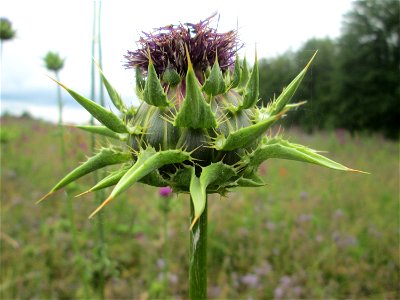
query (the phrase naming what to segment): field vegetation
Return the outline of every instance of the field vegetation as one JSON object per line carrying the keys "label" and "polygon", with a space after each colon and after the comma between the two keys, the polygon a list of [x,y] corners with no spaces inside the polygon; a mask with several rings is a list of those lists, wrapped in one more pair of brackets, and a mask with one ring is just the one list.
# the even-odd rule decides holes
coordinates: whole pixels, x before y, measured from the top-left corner
{"label": "field vegetation", "polygon": [[[367,171],[372,175],[349,174],[282,160],[265,162],[260,169],[269,185],[260,188],[238,189],[225,197],[211,196],[209,202],[208,294],[211,299],[283,299],[304,298],[400,299],[399,284],[399,200],[398,143],[387,140],[379,135],[372,136],[350,135],[345,131],[319,132],[309,135],[292,127],[283,134],[292,141],[329,152],[330,157],[351,167]],[[0,299],[79,299],[96,297],[96,279],[101,271],[106,277],[105,294],[107,299],[151,299],[163,297],[174,299],[185,299],[187,294],[188,264],[189,196],[183,194],[169,198],[161,198],[157,189],[137,184],[104,210],[105,236],[107,251],[106,261],[98,262],[96,221],[86,218],[97,205],[91,194],[69,200],[64,192],[59,192],[38,206],[34,204],[64,175],[60,154],[57,126],[27,117],[18,118],[6,116],[1,118],[1,249]],[[65,132],[69,171],[90,154],[88,134],[69,127]],[[87,189],[94,183],[90,175],[68,190],[73,196]],[[71,235],[71,227],[68,201],[72,201],[72,210],[76,233]],[[79,252],[74,251],[72,239],[76,239]]]}

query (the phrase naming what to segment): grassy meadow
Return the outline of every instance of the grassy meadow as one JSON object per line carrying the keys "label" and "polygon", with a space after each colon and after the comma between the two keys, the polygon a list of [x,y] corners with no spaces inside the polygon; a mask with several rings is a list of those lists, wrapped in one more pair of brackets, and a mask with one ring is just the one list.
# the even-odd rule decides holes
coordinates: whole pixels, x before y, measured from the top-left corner
{"label": "grassy meadow", "polygon": [[[209,197],[208,295],[212,299],[399,299],[399,143],[386,140],[380,136],[351,136],[345,131],[321,132],[309,135],[292,128],[283,134],[292,141],[329,152],[329,157],[353,168],[368,171],[371,175],[344,173],[284,160],[271,160],[261,166],[261,171],[269,185],[259,188],[237,189],[225,198],[215,195]],[[35,201],[48,192],[65,173],[60,159],[59,136],[56,126],[28,118],[1,117],[1,252],[0,299],[98,299],[98,277],[100,272],[106,276],[105,299],[186,299],[188,290],[189,196],[182,194],[168,199],[159,197],[158,189],[137,184],[103,210],[104,236],[107,251],[102,260],[98,259],[99,240],[97,219],[88,220],[88,215],[98,206],[91,194],[69,199],[65,192],[59,192],[40,204],[35,206]],[[90,155],[90,135],[68,127],[65,132],[68,161],[67,168],[71,170]],[[89,188],[94,182],[89,174],[69,189],[69,195],[75,195]],[[170,211],[162,210],[167,200]]]}

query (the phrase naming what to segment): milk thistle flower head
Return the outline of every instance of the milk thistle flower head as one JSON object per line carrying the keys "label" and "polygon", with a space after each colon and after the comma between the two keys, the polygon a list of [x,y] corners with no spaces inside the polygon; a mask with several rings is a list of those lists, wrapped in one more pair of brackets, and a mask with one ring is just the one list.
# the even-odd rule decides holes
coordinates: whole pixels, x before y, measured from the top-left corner
{"label": "milk thistle flower head", "polygon": [[190,23],[164,26],[150,33],[144,33],[138,44],[138,49],[127,52],[125,67],[136,69],[136,92],[142,103],[138,108],[128,108],[101,71],[102,78],[111,100],[120,112],[120,117],[58,82],[79,103],[100,122],[102,126],[77,126],[87,131],[125,142],[127,147],[113,146],[103,148],[96,154],[63,178],[43,199],[81,177],[100,168],[120,163],[120,168],[112,172],[86,192],[92,192],[115,185],[109,197],[90,215],[92,216],[137,182],[159,187],[170,186],[174,192],[189,193],[193,202],[194,212],[192,227],[205,209],[207,194],[216,193],[223,195],[237,187],[258,187],[266,185],[257,172],[261,163],[273,157],[310,163],[342,171],[355,171],[331,160],[306,147],[288,142],[280,136],[269,136],[265,133],[292,109],[305,102],[291,103],[293,96],[306,73],[315,54],[310,61],[276,99],[266,107],[259,107],[259,75],[257,53],[251,71],[245,59],[241,62],[236,51],[241,47],[235,30],[219,34],[211,25],[212,17],[195,24]]}
{"label": "milk thistle flower head", "polygon": [[44,62],[47,69],[52,71],[57,72],[62,69],[64,65],[65,59],[61,58],[59,54],[55,52],[49,51],[45,56],[43,59]]}
{"label": "milk thistle flower head", "polygon": [[12,27],[12,23],[6,18],[0,18],[0,40],[3,41],[14,39],[16,32]]}

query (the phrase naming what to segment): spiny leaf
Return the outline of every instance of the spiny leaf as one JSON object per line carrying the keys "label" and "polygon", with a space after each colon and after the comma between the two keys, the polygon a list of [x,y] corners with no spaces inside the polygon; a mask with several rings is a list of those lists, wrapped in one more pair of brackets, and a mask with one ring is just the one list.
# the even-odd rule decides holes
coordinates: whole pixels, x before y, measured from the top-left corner
{"label": "spiny leaf", "polygon": [[306,66],[296,77],[283,91],[280,95],[268,108],[269,111],[271,115],[274,115],[280,113],[291,100],[296,91],[305,75],[309,67],[317,53],[316,51],[315,53],[310,60]]}
{"label": "spiny leaf", "polygon": [[164,107],[169,106],[169,102],[166,94],[161,84],[149,54],[148,72],[143,95],[143,100],[149,104],[155,106],[160,107]]}
{"label": "spiny leaf", "polygon": [[217,162],[219,163],[214,163],[206,167],[202,168],[201,174],[199,178],[196,175],[193,167],[192,172],[190,186],[190,191],[191,197],[194,207],[194,218],[191,224],[190,228],[191,230],[198,219],[199,219],[205,208],[206,201],[207,195],[207,187],[211,185],[218,185],[223,184],[231,178],[237,174],[234,168],[221,162]]}
{"label": "spiny leaf", "polygon": [[280,115],[267,118],[255,124],[245,127],[241,128],[236,131],[231,133],[226,137],[222,134],[218,136],[215,140],[214,145],[215,149],[219,150],[228,151],[237,149],[245,147],[249,145],[255,141],[264,134],[267,129],[279,119],[281,115]]}
{"label": "spiny leaf", "polygon": [[234,66],[233,77],[230,88],[236,88],[239,84],[241,76],[241,71],[239,57],[237,53],[236,52],[235,64]]}
{"label": "spiny leaf", "polygon": [[244,90],[246,86],[249,79],[249,71],[248,69],[246,57],[244,57],[244,58],[241,71],[240,81],[238,86],[239,90]]}
{"label": "spiny leaf", "polygon": [[238,109],[247,109],[255,106],[259,99],[259,70],[258,66],[257,53],[255,55],[255,63],[249,79],[244,90],[243,95],[243,101],[242,105],[240,105]]}
{"label": "spiny leaf", "polygon": [[172,187],[174,191],[178,192],[182,191],[187,192],[187,187],[189,187],[191,178],[191,170],[192,168],[188,166],[184,166],[184,167],[179,169],[173,174],[171,174],[170,178],[167,185]]}
{"label": "spiny leaf", "polygon": [[120,180],[109,196],[88,218],[92,218],[95,214],[116,197],[120,194],[126,190],[132,185],[153,171],[158,169],[163,166],[168,164],[181,163],[185,161],[190,159],[190,153],[180,150],[169,150],[158,152],[152,147],[149,147],[144,150],[140,151],[136,162],[125,174]]}
{"label": "spiny leaf", "polygon": [[97,65],[98,69],[99,69],[100,75],[108,93],[111,100],[116,108],[122,113],[126,113],[127,111],[127,109],[125,105],[120,96],[115,89],[109,82],[105,76],[99,65]]}
{"label": "spiny leaf", "polygon": [[88,99],[71,90],[64,85],[60,82],[52,78],[51,79],[57,83],[62,87],[81,105],[95,118],[101,123],[107,127],[111,130],[118,133],[127,133],[127,129],[125,125],[121,119],[110,111],[105,109],[105,108],[91,100]]}
{"label": "spiny leaf", "polygon": [[131,166],[129,165],[125,166],[120,169],[110,173],[109,175],[104,178],[91,188],[88,190],[80,194],[75,196],[76,197],[82,196],[82,195],[109,187],[117,184],[118,182],[129,169]]}
{"label": "spiny leaf", "polygon": [[237,186],[246,187],[256,187],[265,186],[266,184],[260,176],[254,173],[251,174],[246,176],[243,176],[241,177],[235,182],[239,185]]}
{"label": "spiny leaf", "polygon": [[77,125],[73,127],[75,127],[91,133],[97,134],[112,138],[123,141],[126,141],[128,137],[128,134],[122,133],[117,133],[104,126],[82,125]]}
{"label": "spiny leaf", "polygon": [[285,159],[304,162],[310,163],[326,167],[332,169],[344,171],[364,173],[366,172],[351,169],[325,157],[319,154],[314,150],[301,145],[291,143],[281,139],[275,138],[269,140],[262,145],[252,153],[250,154],[249,159],[249,167],[257,167],[264,161],[270,158],[274,158]]}
{"label": "spiny leaf", "polygon": [[139,67],[136,67],[135,69],[135,73],[136,91],[136,95],[137,95],[139,99],[143,100],[143,92],[145,85],[145,79],[144,81],[143,75]]}
{"label": "spiny leaf", "polygon": [[196,129],[201,128],[215,128],[217,124],[215,116],[211,109],[210,105],[205,101],[200,85],[197,79],[193,69],[187,47],[186,48],[186,53],[188,61],[188,70],[186,76],[186,96],[180,109],[174,120],[174,126],[183,127],[188,127]]}
{"label": "spiny leaf", "polygon": [[163,177],[160,174],[159,170],[154,170],[147,175],[138,181],[141,183],[143,183],[151,186],[160,187],[164,187],[169,185],[167,181],[165,181]]}
{"label": "spiny leaf", "polygon": [[168,85],[173,86],[177,85],[181,80],[181,78],[176,70],[169,64],[168,65],[162,76],[163,81],[167,83]]}
{"label": "spiny leaf", "polygon": [[112,165],[126,162],[131,160],[131,154],[126,152],[117,151],[112,149],[104,148],[94,156],[90,158],[85,162],[65,176],[64,178],[55,185],[51,191],[37,202],[38,203],[45,199],[56,191],[64,187],[70,183],[87,174],[104,167],[110,165]]}
{"label": "spiny leaf", "polygon": [[218,56],[216,55],[215,61],[210,74],[208,78],[206,80],[202,88],[202,89],[207,95],[211,96],[215,96],[221,94],[223,94],[226,90],[225,82],[220,68],[218,62]]}

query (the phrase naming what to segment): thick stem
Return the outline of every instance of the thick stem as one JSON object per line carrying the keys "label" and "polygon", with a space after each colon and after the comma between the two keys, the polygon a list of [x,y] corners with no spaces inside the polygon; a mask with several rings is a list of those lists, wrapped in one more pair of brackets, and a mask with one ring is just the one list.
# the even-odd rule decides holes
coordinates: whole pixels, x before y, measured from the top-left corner
{"label": "thick stem", "polygon": [[[198,299],[207,299],[207,199],[204,211],[197,222],[195,224],[190,232],[190,248],[189,277],[189,297],[191,300]],[[191,198],[190,200],[191,214],[191,221],[194,217],[194,208],[193,203]]]}

